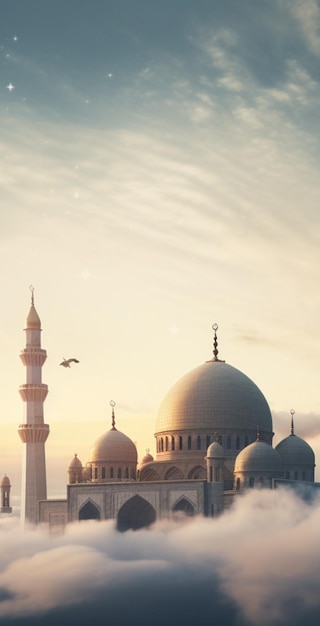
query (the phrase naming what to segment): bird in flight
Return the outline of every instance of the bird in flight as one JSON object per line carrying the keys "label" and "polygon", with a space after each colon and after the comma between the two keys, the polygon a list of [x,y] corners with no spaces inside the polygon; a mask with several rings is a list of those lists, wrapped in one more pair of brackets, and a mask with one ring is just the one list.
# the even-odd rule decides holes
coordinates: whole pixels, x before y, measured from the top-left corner
{"label": "bird in flight", "polygon": [[70,369],[70,363],[74,362],[75,363],[79,363],[78,359],[71,358],[66,360],[63,356],[63,361],[59,364],[65,367],[69,367]]}

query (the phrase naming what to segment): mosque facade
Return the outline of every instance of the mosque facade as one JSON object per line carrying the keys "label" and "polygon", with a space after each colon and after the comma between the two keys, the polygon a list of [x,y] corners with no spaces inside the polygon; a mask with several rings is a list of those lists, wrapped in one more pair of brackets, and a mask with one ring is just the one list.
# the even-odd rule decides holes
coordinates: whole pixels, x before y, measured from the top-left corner
{"label": "mosque facade", "polygon": [[27,370],[27,381],[19,390],[26,407],[25,423],[19,426],[19,435],[25,446],[22,491],[22,516],[28,523],[47,523],[53,527],[88,519],[113,519],[120,531],[149,526],[157,520],[198,515],[215,517],[231,506],[234,499],[247,489],[258,488],[273,488],[277,480],[307,484],[314,483],[315,455],[309,444],[294,433],[293,414],[291,410],[291,433],[274,448],[272,416],[267,400],[254,382],[242,372],[219,358],[217,334],[217,325],[213,325],[214,335],[213,357],[189,372],[176,382],[163,399],[157,415],[155,431],[156,453],[154,458],[149,452],[139,461],[135,443],[117,428],[115,403],[111,401],[111,427],[95,441],[84,464],[75,454],[68,467],[68,480],[66,498],[61,500],[49,500],[46,495],[45,442],[50,428],[44,422],[43,405],[48,389],[41,381],[41,371],[46,355],[40,342],[41,324],[35,308],[32,290],[31,307],[26,320],[26,346],[20,356]]}

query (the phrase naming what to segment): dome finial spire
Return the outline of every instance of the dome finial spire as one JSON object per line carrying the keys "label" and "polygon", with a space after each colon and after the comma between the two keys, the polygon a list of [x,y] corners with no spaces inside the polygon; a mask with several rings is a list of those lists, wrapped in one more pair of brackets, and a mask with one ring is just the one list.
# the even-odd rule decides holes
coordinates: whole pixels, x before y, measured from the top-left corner
{"label": "dome finial spire", "polygon": [[31,293],[31,305],[34,306],[34,288],[31,284],[29,287],[29,289]]}
{"label": "dome finial spire", "polygon": [[212,326],[213,331],[214,329],[214,348],[213,352],[214,356],[213,360],[216,361],[218,361],[218,342],[217,335],[218,325],[219,324],[215,323]]}
{"label": "dome finial spire", "polygon": [[113,400],[110,401],[110,405],[112,408],[112,430],[116,430],[115,423],[115,415],[114,408],[116,404]]}
{"label": "dome finial spire", "polygon": [[214,329],[213,352],[213,358],[207,361],[208,363],[211,362],[225,362],[218,358],[219,351],[218,348],[218,340],[217,336],[218,324],[216,323],[215,322],[212,326],[213,331]]}
{"label": "dome finial spire", "polygon": [[295,410],[293,409],[290,410],[291,418],[291,435],[294,435],[294,418]]}

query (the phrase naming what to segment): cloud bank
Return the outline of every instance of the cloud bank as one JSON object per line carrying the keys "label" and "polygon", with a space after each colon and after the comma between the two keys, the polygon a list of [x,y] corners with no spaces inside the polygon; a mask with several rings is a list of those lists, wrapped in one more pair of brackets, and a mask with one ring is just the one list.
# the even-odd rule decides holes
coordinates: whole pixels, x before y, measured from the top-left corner
{"label": "cloud bank", "polygon": [[115,626],[151,621],[153,625],[182,623],[192,626],[200,621],[233,626],[288,626],[317,624],[320,605],[318,586],[320,570],[320,548],[318,538],[320,518],[320,501],[307,505],[295,495],[284,490],[255,492],[239,498],[232,511],[215,520],[201,518],[183,523],[159,522],[152,529],[118,534],[112,522],[86,522],[69,526],[63,536],[48,535],[45,529],[23,532],[12,518],[2,519],[0,528],[3,536],[0,552],[0,623],[16,625],[76,623],[81,626],[91,621],[105,620]]}

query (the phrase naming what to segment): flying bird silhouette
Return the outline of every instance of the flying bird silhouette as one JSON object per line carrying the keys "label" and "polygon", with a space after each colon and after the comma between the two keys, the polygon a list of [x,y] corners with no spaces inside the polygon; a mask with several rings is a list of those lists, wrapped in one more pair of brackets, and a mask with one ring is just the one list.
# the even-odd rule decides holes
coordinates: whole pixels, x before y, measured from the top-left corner
{"label": "flying bird silhouette", "polygon": [[69,367],[70,369],[70,363],[74,362],[75,363],[79,363],[78,359],[72,358],[66,360],[63,356],[63,361],[59,364],[65,367]]}

